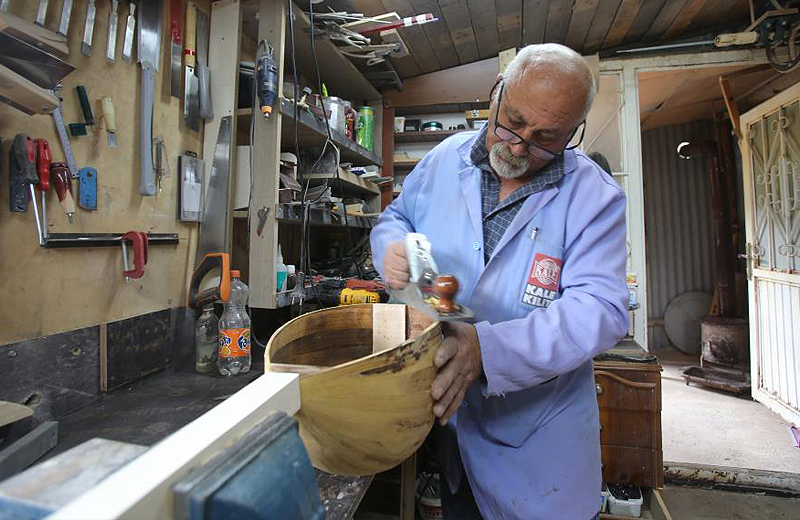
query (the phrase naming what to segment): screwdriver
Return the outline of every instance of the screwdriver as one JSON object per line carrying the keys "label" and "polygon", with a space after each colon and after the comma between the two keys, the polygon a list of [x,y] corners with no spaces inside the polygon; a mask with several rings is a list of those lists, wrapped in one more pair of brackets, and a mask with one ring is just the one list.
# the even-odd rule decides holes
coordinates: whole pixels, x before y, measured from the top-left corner
{"label": "screwdriver", "polygon": [[15,181],[20,186],[28,185],[31,201],[34,208],[34,215],[38,234],[39,246],[44,244],[41,222],[35,192],[35,187],[39,182],[36,169],[36,151],[33,140],[28,136],[24,134],[17,134],[14,139],[10,152],[11,177],[15,177]]}
{"label": "screwdriver", "polygon": [[50,164],[50,170],[53,180],[53,184],[61,205],[65,212],[68,218],[70,223],[73,223],[73,218],[75,214],[75,204],[72,192],[71,176],[67,162],[58,162]]}

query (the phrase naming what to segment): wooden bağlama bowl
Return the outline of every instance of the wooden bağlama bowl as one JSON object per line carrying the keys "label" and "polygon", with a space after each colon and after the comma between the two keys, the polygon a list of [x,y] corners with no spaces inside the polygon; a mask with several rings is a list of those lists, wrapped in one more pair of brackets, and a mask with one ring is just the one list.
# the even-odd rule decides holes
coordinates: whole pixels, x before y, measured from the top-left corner
{"label": "wooden ba\u011flama bowl", "polygon": [[289,322],[275,332],[266,347],[265,364],[267,371],[295,372],[300,374],[301,409],[295,416],[300,424],[300,434],[314,466],[330,473],[351,476],[379,473],[398,465],[417,450],[432,427],[434,419],[430,389],[436,373],[433,357],[442,340],[441,325],[402,305],[366,304],[342,306],[308,313]]}

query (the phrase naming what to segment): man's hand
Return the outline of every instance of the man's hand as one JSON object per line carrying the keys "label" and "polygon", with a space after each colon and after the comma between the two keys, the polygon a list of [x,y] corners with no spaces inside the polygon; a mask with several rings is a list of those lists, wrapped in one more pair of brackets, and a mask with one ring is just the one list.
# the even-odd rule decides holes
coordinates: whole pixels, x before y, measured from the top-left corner
{"label": "man's hand", "polygon": [[410,275],[404,242],[399,241],[391,243],[387,246],[384,261],[384,272],[386,277],[386,281],[392,289],[402,290],[409,282]]}
{"label": "man's hand", "polygon": [[453,322],[443,322],[442,327],[445,337],[434,358],[434,363],[438,371],[431,388],[431,395],[434,400],[433,412],[439,419],[440,424],[444,426],[458,409],[470,384],[482,373],[482,366],[481,353],[477,333],[474,326],[469,324]]}

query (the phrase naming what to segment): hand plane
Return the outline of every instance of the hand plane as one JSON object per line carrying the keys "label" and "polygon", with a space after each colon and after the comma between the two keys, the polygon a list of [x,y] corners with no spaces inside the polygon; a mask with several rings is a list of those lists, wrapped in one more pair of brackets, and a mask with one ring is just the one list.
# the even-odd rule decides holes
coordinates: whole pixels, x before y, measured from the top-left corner
{"label": "hand plane", "polygon": [[470,322],[474,320],[474,313],[468,308],[452,301],[459,288],[457,279],[451,274],[439,275],[437,266],[431,252],[431,244],[425,235],[420,233],[407,233],[405,241],[405,248],[410,274],[409,283],[401,290],[389,290],[392,295],[407,304],[419,310],[428,316],[438,321],[463,321]]}

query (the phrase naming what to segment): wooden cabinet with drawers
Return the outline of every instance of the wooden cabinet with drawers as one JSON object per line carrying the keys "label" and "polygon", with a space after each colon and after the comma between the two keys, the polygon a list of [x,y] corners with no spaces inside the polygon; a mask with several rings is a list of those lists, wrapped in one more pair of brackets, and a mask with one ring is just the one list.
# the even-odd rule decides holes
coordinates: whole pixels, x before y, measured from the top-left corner
{"label": "wooden cabinet with drawers", "polygon": [[[645,487],[663,487],[663,457],[661,437],[661,367],[655,360],[645,363],[606,358],[595,360],[594,369],[601,428],[601,452],[604,483],[634,484]],[[633,358],[642,355],[643,351],[635,344],[624,345],[609,352]]]}

